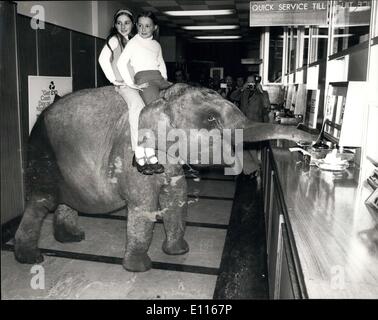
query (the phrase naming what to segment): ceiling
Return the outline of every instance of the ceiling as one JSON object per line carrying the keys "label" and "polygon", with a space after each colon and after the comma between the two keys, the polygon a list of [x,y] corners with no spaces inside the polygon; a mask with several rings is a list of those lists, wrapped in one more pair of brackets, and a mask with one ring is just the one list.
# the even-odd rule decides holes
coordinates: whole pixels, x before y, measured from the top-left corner
{"label": "ceiling", "polygon": [[[194,39],[194,35],[242,35],[241,41],[246,41],[252,37],[257,37],[260,32],[260,28],[249,28],[249,6],[250,0],[128,0],[123,2],[125,5],[136,12],[147,11],[152,11],[156,16],[163,34],[174,34],[191,41],[204,41]],[[177,17],[169,16],[163,13],[164,11],[179,10],[208,10],[211,9],[234,9],[236,14],[217,16],[193,16]],[[192,25],[200,26],[201,25],[239,25],[240,29],[230,30],[224,30],[190,31],[182,29],[181,26]]]}

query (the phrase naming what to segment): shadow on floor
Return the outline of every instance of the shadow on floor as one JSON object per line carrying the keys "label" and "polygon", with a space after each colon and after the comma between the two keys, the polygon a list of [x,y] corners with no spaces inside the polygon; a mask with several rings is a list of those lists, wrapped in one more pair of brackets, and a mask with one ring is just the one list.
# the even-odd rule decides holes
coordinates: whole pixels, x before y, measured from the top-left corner
{"label": "shadow on floor", "polygon": [[235,197],[225,244],[223,252],[221,266],[214,293],[214,299],[268,299],[268,280],[267,275],[265,225],[263,210],[263,204],[262,191],[258,187],[257,177],[251,178],[242,174],[238,178],[235,193]]}

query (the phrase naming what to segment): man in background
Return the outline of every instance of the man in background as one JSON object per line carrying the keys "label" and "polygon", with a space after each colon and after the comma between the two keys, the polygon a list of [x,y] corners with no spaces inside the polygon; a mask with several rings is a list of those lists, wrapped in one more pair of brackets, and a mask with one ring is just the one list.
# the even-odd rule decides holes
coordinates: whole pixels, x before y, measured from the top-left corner
{"label": "man in background", "polygon": [[[269,122],[268,114],[270,110],[270,105],[268,93],[264,91],[261,85],[261,77],[257,75],[252,75],[248,77],[246,82],[241,90],[241,102],[240,109],[246,116],[250,120],[254,122]],[[244,173],[252,178],[257,177],[259,184],[261,183],[260,176],[261,164],[260,145],[256,143],[249,144],[248,143],[244,144],[245,150],[243,154],[244,162]]]}
{"label": "man in background", "polygon": [[270,110],[270,105],[268,93],[264,91],[261,85],[261,77],[257,75],[252,75],[248,76],[247,80],[243,87],[241,91],[241,103],[240,108],[242,112],[246,115],[249,120],[257,122],[269,122],[268,114]]}
{"label": "man in background", "polygon": [[236,84],[235,89],[231,92],[230,97],[230,101],[240,108],[241,100],[241,96],[244,83],[244,79],[242,76],[238,76],[236,79]]}
{"label": "man in background", "polygon": [[183,70],[179,69],[176,69],[175,72],[175,78],[174,82],[177,83],[186,83],[186,76],[185,78]]}

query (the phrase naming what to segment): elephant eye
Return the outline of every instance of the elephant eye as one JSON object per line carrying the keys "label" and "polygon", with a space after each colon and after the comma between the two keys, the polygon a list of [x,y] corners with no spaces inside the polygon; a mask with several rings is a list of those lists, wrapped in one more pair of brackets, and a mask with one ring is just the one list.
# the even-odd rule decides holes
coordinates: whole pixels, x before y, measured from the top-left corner
{"label": "elephant eye", "polygon": [[208,120],[209,122],[214,121],[216,120],[214,116],[215,115],[210,114],[208,118]]}

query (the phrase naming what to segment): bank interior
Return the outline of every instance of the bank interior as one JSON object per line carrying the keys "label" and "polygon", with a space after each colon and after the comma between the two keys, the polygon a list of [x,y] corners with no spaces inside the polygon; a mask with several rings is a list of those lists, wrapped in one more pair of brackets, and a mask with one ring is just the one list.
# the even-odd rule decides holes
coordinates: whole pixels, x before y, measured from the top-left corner
{"label": "bank interior", "polygon": [[[236,0],[218,1],[156,0],[130,1],[1,1],[1,214],[2,236],[1,265],[1,299],[340,299],[378,299],[378,3],[374,1],[256,1]],[[68,92],[110,85],[97,62],[115,13],[119,8],[130,8],[133,12],[153,11],[159,20],[159,39],[171,82],[178,68],[183,72],[189,85],[203,85],[203,77],[260,75],[262,87],[269,97],[269,123],[294,126],[318,136],[317,141],[296,143],[283,140],[272,140],[258,144],[261,169],[256,174],[224,175],[223,168],[186,166],[185,171],[188,188],[188,214],[185,237],[191,250],[183,255],[169,256],[161,250],[165,230],[160,220],[156,221],[152,243],[148,253],[152,261],[152,270],[140,273],[127,271],[121,267],[126,238],[127,208],[111,213],[91,214],[79,211],[79,221],[86,234],[82,242],[62,243],[55,240],[52,232],[53,214],[48,214],[43,224],[39,244],[45,260],[38,265],[19,264],[14,257],[14,236],[25,207],[25,183],[26,147],[32,124],[30,104],[33,81],[37,78],[53,79],[57,85],[62,78],[69,78]],[[171,15],[166,11],[200,10],[230,10],[229,15],[215,15],[214,11],[198,17],[193,12],[180,16]],[[304,6],[317,6],[303,21]],[[43,285],[32,278],[44,271]],[[208,26],[232,26],[217,30],[209,30]],[[274,2],[281,5],[281,11],[272,8]],[[211,39],[206,36],[228,36],[222,39]],[[245,147],[246,154],[254,152]]]}

